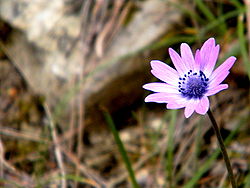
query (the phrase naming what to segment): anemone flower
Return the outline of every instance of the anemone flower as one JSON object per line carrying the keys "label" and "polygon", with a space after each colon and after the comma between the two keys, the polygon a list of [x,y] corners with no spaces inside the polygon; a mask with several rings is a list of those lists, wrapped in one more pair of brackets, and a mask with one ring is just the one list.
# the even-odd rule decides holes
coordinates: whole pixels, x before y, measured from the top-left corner
{"label": "anemone flower", "polygon": [[174,109],[185,108],[184,114],[187,119],[192,115],[194,111],[202,115],[206,114],[209,108],[209,101],[208,97],[228,88],[228,84],[221,84],[224,79],[228,76],[230,68],[232,67],[236,59],[236,58],[232,56],[226,59],[224,63],[214,70],[215,65],[218,58],[220,46],[215,43],[215,38],[210,38],[205,42],[201,48],[196,50],[195,56],[194,56],[188,44],[182,43],[180,47],[180,55],[170,47],[169,50],[170,57],[176,69],[171,68],[170,66],[158,60],[154,60],[150,62],[152,68],[151,73],[156,77],[165,83],[160,82],[145,84],[143,88],[157,93],[149,94],[145,99],[145,102],[167,103],[167,109]]}

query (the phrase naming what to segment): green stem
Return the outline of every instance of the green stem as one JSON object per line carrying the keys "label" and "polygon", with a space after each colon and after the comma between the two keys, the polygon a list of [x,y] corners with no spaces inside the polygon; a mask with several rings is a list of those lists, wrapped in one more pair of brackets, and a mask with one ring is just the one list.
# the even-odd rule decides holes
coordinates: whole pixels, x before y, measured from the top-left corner
{"label": "green stem", "polygon": [[208,111],[208,115],[210,119],[213,126],[214,131],[217,137],[220,148],[226,165],[229,177],[230,180],[233,188],[237,188],[237,186],[233,173],[231,165],[226,149],[221,135],[220,132],[219,128],[215,119],[210,109]]}

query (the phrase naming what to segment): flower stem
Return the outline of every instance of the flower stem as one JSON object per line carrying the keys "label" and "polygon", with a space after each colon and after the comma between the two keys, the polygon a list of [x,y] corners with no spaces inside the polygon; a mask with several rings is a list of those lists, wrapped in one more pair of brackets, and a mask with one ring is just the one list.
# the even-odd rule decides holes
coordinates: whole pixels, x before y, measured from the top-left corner
{"label": "flower stem", "polygon": [[232,168],[230,162],[225,146],[221,135],[220,132],[219,128],[215,119],[210,109],[208,111],[208,115],[210,119],[213,126],[213,128],[217,137],[222,154],[226,165],[229,176],[229,178],[231,182],[233,188],[237,188],[236,182],[233,174]]}

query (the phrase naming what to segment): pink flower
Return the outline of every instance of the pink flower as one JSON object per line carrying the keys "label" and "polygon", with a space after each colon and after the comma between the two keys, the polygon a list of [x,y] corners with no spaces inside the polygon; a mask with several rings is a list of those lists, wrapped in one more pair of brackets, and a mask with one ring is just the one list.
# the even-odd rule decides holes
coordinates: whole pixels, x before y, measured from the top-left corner
{"label": "pink flower", "polygon": [[203,45],[201,49],[197,49],[194,57],[190,48],[185,42],[180,45],[181,56],[171,48],[169,48],[169,53],[176,70],[161,61],[155,60],[150,62],[152,69],[151,71],[153,75],[165,83],[160,82],[145,84],[143,88],[157,93],[149,94],[145,99],[145,102],[167,103],[167,109],[174,109],[185,108],[184,114],[187,119],[192,115],[194,111],[203,115],[209,110],[209,101],[208,97],[228,88],[228,84],[220,84],[228,75],[230,69],[236,60],[233,56],[229,57],[226,61],[215,70],[214,69],[219,53],[219,45],[215,45],[215,38],[209,38]]}

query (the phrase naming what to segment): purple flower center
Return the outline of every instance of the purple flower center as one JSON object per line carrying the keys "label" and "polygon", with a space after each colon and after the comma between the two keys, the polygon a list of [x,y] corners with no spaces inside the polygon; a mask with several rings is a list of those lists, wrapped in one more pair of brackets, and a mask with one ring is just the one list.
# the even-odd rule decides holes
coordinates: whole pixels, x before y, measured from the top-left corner
{"label": "purple flower center", "polygon": [[179,86],[179,91],[182,95],[184,97],[190,99],[201,99],[207,91],[208,86],[208,82],[209,80],[202,71],[199,71],[199,73],[195,72],[194,74],[192,70],[189,71],[189,72],[182,77],[179,78],[180,81],[178,82]]}

